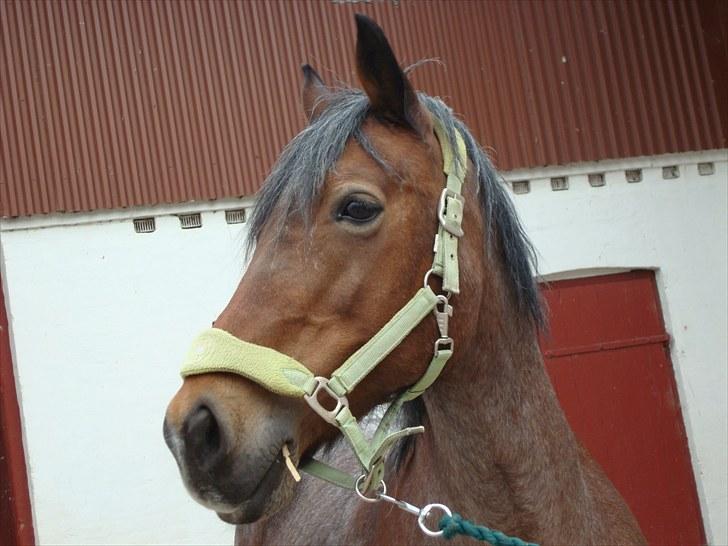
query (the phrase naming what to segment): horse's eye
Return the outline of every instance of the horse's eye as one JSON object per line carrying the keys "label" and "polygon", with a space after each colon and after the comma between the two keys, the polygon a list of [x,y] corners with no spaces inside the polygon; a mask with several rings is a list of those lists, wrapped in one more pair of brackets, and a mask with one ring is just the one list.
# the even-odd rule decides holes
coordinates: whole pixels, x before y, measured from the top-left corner
{"label": "horse's eye", "polygon": [[345,201],[338,214],[338,220],[345,220],[357,223],[365,223],[374,220],[382,210],[381,206],[375,203],[358,198],[351,198]]}

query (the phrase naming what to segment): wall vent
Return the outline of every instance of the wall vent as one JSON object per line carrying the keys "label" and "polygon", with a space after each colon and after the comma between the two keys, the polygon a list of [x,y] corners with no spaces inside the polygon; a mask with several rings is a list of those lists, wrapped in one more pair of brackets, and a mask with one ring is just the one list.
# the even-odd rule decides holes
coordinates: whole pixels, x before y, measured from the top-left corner
{"label": "wall vent", "polygon": [[601,187],[605,186],[605,177],[604,173],[594,173],[588,175],[588,180],[591,187]]}
{"label": "wall vent", "polygon": [[516,194],[525,194],[530,192],[530,180],[522,180],[520,181],[513,181],[512,184],[513,192]]}
{"label": "wall vent", "polygon": [[147,218],[143,218],[133,219],[134,229],[136,233],[150,233],[154,232],[156,228],[155,224],[155,220],[152,216]]}
{"label": "wall vent", "polygon": [[245,223],[246,219],[246,213],[245,209],[236,209],[232,210],[225,210],[225,217],[227,224],[236,224]]}
{"label": "wall vent", "polygon": [[553,191],[559,191],[568,190],[568,177],[555,177],[551,179],[551,187]]}
{"label": "wall vent", "polygon": [[179,215],[180,224],[182,229],[188,229],[199,228],[202,226],[201,217],[201,213],[194,213],[188,214]]}
{"label": "wall vent", "polygon": [[714,163],[710,162],[703,163],[698,163],[698,171],[701,176],[706,176],[714,174],[715,170],[714,169]]}
{"label": "wall vent", "polygon": [[666,166],[662,168],[662,173],[663,179],[677,179],[680,175],[679,168],[676,164],[671,166]]}
{"label": "wall vent", "polygon": [[637,183],[642,181],[642,173],[641,169],[632,169],[625,171],[625,176],[628,183]]}

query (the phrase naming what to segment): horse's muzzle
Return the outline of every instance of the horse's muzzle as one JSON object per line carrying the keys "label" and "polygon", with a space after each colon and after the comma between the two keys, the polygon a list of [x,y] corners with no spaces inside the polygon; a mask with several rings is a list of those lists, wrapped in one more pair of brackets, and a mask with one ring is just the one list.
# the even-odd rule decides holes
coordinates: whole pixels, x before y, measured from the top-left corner
{"label": "horse's muzzle", "polygon": [[285,463],[281,451],[284,444],[292,445],[292,439],[285,432],[289,427],[283,417],[277,425],[274,420],[265,424],[250,422],[241,430],[231,426],[226,417],[210,400],[200,401],[187,405],[185,398],[172,400],[163,424],[164,438],[178,465],[184,483],[192,497],[204,506],[217,512],[222,519],[231,523],[243,523],[255,521],[266,513],[284,477]]}

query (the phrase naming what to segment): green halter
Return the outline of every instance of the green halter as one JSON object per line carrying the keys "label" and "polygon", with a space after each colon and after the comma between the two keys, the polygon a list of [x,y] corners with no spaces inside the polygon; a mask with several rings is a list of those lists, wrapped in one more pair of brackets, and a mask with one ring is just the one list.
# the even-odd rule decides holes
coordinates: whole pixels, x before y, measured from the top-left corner
{"label": "green halter", "polygon": [[[435,381],[453,353],[454,343],[448,335],[448,320],[453,312],[448,300],[451,293],[459,293],[458,240],[464,234],[461,227],[464,202],[461,191],[466,172],[466,148],[461,135],[456,132],[457,150],[452,150],[444,127],[436,119],[435,129],[443,154],[443,171],[448,179],[438,204],[439,227],[435,238],[433,266],[425,275],[424,286],[371,339],[354,353],[328,378],[316,377],[302,364],[290,357],[272,349],[243,341],[222,330],[214,328],[203,331],[195,340],[182,366],[182,377],[213,372],[227,372],[241,375],[279,395],[303,398],[318,415],[341,430],[350,443],[366,475],[364,483],[359,483],[351,476],[318,461],[308,460],[301,464],[300,470],[345,488],[356,489],[362,492],[376,490],[383,479],[385,455],[400,438],[425,431],[423,426],[411,427],[392,433],[389,429],[402,404],[419,396]],[[349,409],[346,397],[430,312],[434,312],[440,335],[435,341],[432,360],[423,376],[392,403],[383,417],[371,441],[367,440]],[[444,294],[436,295],[427,283],[431,274],[441,276]],[[322,390],[337,403],[333,410],[327,410],[319,403],[318,396]]]}

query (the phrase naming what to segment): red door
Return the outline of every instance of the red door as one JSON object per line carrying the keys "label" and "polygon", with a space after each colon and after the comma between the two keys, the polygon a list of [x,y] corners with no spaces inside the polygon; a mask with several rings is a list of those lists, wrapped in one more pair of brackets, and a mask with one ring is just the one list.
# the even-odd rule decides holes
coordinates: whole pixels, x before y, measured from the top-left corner
{"label": "red door", "polygon": [[599,463],[630,506],[650,544],[688,546],[706,543],[682,416],[669,354],[669,338],[665,331],[653,271],[636,271],[628,273],[554,282],[544,286],[543,291],[550,315],[550,333],[540,341],[547,369],[566,415],[576,435]]}
{"label": "red door", "polygon": [[22,438],[19,407],[16,394],[8,322],[2,285],[2,277],[0,277],[0,544],[12,546],[26,546],[34,543],[34,533],[32,524],[31,509]]}

